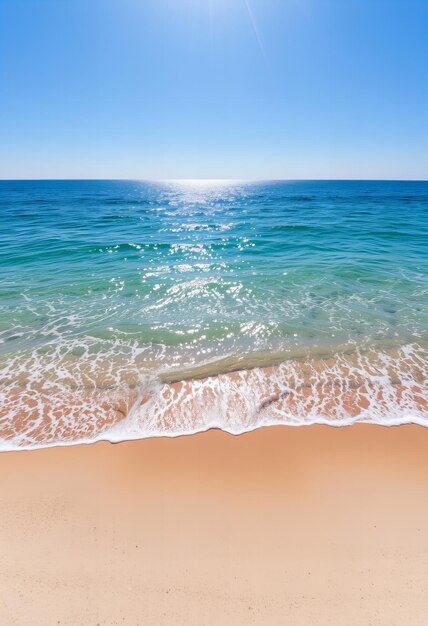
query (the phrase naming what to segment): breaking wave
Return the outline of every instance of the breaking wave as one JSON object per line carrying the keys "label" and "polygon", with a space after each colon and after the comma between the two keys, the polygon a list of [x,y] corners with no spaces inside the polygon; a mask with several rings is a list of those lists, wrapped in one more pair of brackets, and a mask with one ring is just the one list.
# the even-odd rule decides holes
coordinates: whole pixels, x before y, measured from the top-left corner
{"label": "breaking wave", "polygon": [[[239,370],[200,378],[191,378],[174,382],[164,382],[146,372],[135,385],[124,381],[99,388],[94,385],[71,385],[65,373],[61,383],[40,385],[33,383],[23,388],[16,383],[1,392],[0,433],[0,450],[23,449],[105,440],[113,442],[151,437],[185,435],[216,428],[235,434],[270,425],[284,425],[299,426],[320,423],[341,427],[356,422],[374,423],[388,426],[412,422],[428,426],[428,350],[416,344],[382,352],[372,350],[305,360],[288,360],[276,365]],[[112,383],[119,375],[117,371],[108,373]]]}

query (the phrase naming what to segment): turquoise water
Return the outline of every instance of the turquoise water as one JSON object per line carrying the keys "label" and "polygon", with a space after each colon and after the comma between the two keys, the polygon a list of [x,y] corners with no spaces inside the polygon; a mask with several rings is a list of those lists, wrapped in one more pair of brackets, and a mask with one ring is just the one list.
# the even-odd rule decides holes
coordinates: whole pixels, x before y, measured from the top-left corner
{"label": "turquoise water", "polygon": [[425,351],[428,341],[428,182],[263,182],[189,181],[158,183],[131,181],[0,181],[0,364],[2,368],[2,390],[51,389],[53,396],[66,390],[137,388],[155,380],[170,381],[299,359],[325,358],[371,350],[382,353],[408,346]]}

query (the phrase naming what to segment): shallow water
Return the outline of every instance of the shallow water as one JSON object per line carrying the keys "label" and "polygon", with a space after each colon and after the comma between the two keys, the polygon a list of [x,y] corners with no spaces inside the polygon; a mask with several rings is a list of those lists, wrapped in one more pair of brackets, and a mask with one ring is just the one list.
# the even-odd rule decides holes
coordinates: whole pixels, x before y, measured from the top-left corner
{"label": "shallow water", "polygon": [[[249,427],[248,385],[240,384],[240,399],[224,413],[216,402],[205,415],[204,403],[179,419],[164,420],[142,400],[162,392],[162,384],[275,364],[322,363],[373,357],[370,363],[378,363],[378,354],[395,361],[383,374],[378,365],[366,366],[366,381],[376,376],[381,397],[402,370],[409,385],[417,381],[417,401],[402,407],[399,400],[384,402],[372,412],[374,421],[423,420],[427,411],[417,403],[426,392],[426,350],[428,342],[428,182],[186,182],[152,183],[133,181],[0,181],[0,350],[2,413],[0,428],[4,447],[50,443],[102,436],[107,426],[120,418],[105,418],[104,409],[120,402],[123,432],[131,436],[188,432],[215,425],[238,432]],[[295,408],[282,417],[284,423],[305,421],[305,411]],[[419,363],[413,370],[405,364],[404,351]],[[362,409],[357,415],[341,415],[341,420],[367,418]],[[334,419],[320,406],[316,419]],[[76,407],[72,414],[64,414],[64,405]],[[338,376],[346,383],[348,366]],[[229,396],[229,387],[222,387],[221,395]]]}

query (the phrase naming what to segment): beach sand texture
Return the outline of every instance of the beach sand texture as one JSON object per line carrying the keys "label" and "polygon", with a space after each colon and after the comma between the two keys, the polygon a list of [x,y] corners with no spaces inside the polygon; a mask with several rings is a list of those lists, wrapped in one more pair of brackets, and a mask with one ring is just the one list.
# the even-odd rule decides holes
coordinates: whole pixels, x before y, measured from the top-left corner
{"label": "beach sand texture", "polygon": [[322,426],[265,428],[237,437],[215,430],[189,437],[152,439],[115,445],[107,443],[0,454],[0,485],[2,500],[0,519],[0,623],[5,625],[70,626],[173,624],[198,625],[241,624],[426,626],[428,619],[428,429],[413,425],[388,428],[362,424],[344,428]]}

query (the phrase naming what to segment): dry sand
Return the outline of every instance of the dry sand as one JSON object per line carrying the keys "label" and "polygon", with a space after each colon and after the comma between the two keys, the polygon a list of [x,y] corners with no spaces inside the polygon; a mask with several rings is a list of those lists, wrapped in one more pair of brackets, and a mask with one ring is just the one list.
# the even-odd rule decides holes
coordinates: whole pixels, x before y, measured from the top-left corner
{"label": "dry sand", "polygon": [[418,426],[383,427],[359,425],[346,428],[318,427],[272,427],[236,437],[216,431],[175,439],[156,439],[115,445],[103,444],[0,454],[0,626],[101,625],[262,625],[415,626],[428,624],[428,430]]}

